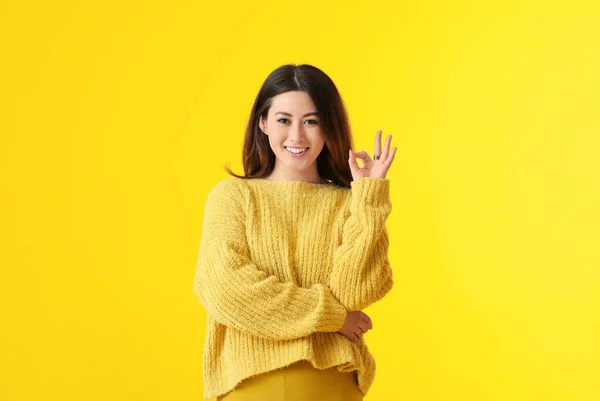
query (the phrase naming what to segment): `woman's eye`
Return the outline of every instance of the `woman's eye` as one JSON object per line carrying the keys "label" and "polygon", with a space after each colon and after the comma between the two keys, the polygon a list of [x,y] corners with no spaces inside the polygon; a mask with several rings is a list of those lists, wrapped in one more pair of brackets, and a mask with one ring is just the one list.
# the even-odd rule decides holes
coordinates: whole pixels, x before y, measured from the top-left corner
{"label": "woman's eye", "polygon": [[[276,121],[286,124],[285,123],[289,122],[289,120],[285,118],[281,118]],[[318,124],[318,121],[312,119],[310,120],[306,120],[306,122],[312,122],[312,124],[310,125],[317,124]]]}

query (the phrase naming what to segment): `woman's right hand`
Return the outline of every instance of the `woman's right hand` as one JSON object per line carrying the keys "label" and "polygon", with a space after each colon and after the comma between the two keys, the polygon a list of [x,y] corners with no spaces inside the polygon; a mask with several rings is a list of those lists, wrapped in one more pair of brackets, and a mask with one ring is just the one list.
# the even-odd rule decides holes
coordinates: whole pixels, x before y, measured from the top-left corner
{"label": "woman's right hand", "polygon": [[352,341],[356,343],[359,341],[368,330],[372,329],[372,321],[368,315],[361,311],[348,311],[346,317],[345,321],[342,327],[338,332],[348,338]]}

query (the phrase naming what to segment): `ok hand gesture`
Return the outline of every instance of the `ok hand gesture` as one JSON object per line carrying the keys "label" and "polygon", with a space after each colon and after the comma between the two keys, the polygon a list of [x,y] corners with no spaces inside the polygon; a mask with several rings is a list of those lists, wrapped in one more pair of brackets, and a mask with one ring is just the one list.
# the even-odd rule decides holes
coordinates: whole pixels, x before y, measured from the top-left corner
{"label": "ok hand gesture", "polygon": [[[350,148],[349,153],[349,163],[352,175],[354,181],[364,177],[381,178],[385,178],[385,176],[390,167],[396,153],[397,147],[394,147],[390,154],[390,146],[392,135],[387,135],[383,151],[381,149],[381,139],[382,129],[376,132],[374,151],[374,159],[372,159],[366,151],[353,152]],[[363,168],[359,167],[356,158],[360,158],[363,162]]]}

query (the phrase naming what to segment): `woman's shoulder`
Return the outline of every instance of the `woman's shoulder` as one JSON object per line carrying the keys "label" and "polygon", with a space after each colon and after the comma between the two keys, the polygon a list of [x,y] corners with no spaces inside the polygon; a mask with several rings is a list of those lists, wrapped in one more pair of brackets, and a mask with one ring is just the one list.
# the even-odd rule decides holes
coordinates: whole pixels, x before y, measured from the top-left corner
{"label": "woman's shoulder", "polygon": [[211,189],[211,191],[215,191],[228,190],[239,188],[241,179],[236,177],[226,177],[216,182]]}
{"label": "woman's shoulder", "polygon": [[243,191],[248,188],[248,183],[251,181],[255,181],[258,179],[252,178],[242,178],[233,176],[229,176],[216,182],[211,189],[211,191],[232,191],[236,192]]}
{"label": "woman's shoulder", "polygon": [[214,203],[218,203],[222,205],[232,206],[234,204],[238,204],[243,203],[243,199],[245,198],[245,190],[240,178],[234,177],[226,177],[226,178],[219,180],[210,187],[207,197],[207,202]]}

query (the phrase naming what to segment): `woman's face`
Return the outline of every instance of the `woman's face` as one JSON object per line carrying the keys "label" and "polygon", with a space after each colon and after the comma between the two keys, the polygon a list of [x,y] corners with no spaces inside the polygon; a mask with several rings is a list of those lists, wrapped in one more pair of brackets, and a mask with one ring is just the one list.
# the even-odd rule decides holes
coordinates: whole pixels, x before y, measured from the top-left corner
{"label": "woman's face", "polygon": [[[268,135],[270,146],[277,158],[276,168],[297,172],[304,170],[310,175],[317,174],[316,160],[325,145],[324,135],[321,129],[321,121],[317,114],[317,110],[310,96],[305,91],[289,91],[273,97],[266,121],[260,120],[260,127],[263,132]],[[302,153],[298,154],[290,153],[294,150],[298,151],[304,149]],[[287,147],[300,148],[288,150]],[[283,164],[277,167],[277,163]]]}

